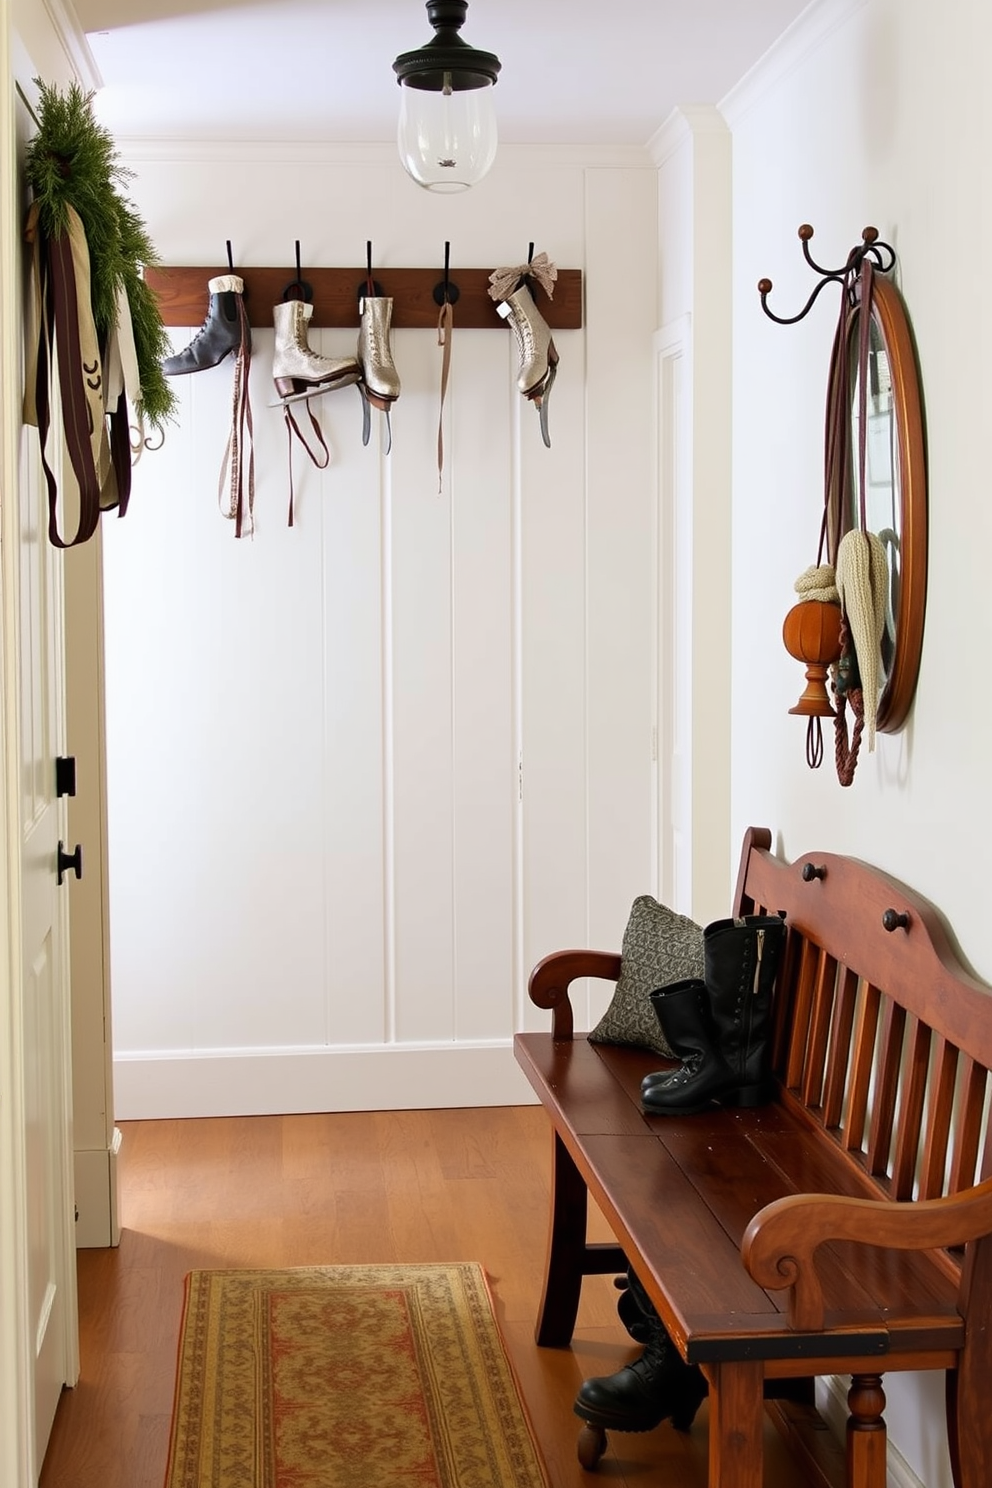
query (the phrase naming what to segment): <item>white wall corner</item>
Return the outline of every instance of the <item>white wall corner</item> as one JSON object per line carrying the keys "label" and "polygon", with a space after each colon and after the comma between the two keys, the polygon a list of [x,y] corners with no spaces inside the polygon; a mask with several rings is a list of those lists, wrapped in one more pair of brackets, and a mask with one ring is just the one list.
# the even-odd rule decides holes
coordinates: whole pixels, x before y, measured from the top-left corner
{"label": "white wall corner", "polygon": [[676,106],[649,140],[646,147],[653,163],[658,169],[692,138],[708,133],[718,134],[727,132],[727,122],[720,110],[712,105],[687,105]]}
{"label": "white wall corner", "polygon": [[53,29],[69,60],[73,70],[80,82],[86,88],[96,92],[104,86],[103,79],[84,32],[72,5],[63,0],[43,0],[44,7],[49,16]]}
{"label": "white wall corner", "polygon": [[77,1249],[116,1247],[120,1241],[117,1171],[118,1157],[122,1139],[120,1130],[115,1127],[110,1145],[103,1149],[77,1150],[74,1154],[74,1183],[76,1214],[75,1239]]}
{"label": "white wall corner", "polygon": [[868,4],[870,0],[814,0],[734,86],[720,102],[719,111],[731,127],[776,83],[794,70],[855,12]]}

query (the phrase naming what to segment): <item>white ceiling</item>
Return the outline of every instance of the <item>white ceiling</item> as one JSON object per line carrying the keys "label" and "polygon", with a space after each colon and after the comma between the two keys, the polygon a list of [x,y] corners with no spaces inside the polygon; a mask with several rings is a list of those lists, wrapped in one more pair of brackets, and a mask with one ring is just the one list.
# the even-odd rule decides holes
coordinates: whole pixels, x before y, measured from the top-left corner
{"label": "white ceiling", "polygon": [[[73,0],[105,84],[98,97],[97,115],[117,138],[342,142],[380,142],[394,139],[398,97],[391,63],[398,53],[419,47],[433,35],[420,0],[102,0]],[[593,0],[471,0],[463,36],[474,46],[497,53],[503,66],[496,94],[501,139],[515,143],[643,146],[676,104],[717,103],[807,6],[808,0],[623,0],[615,9]]]}

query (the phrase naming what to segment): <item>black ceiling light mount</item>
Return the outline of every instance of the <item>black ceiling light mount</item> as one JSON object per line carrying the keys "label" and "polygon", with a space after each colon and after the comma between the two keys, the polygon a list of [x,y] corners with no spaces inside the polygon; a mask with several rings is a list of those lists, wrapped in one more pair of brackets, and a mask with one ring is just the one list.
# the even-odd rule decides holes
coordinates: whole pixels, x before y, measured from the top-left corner
{"label": "black ceiling light mount", "polygon": [[497,132],[492,93],[502,65],[495,54],[472,47],[459,34],[467,16],[467,0],[429,0],[425,8],[436,35],[421,48],[399,55],[392,66],[402,91],[398,144],[402,163],[412,178],[427,189],[446,192],[464,190],[483,178],[496,156]]}

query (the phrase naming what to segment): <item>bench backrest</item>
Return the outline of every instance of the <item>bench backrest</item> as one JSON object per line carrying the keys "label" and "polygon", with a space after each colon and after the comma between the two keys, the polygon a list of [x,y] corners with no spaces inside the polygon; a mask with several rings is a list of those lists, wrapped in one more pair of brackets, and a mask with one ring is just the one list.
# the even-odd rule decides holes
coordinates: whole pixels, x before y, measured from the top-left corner
{"label": "bench backrest", "polygon": [[745,838],[734,913],[784,913],[790,930],[776,989],[774,1064],[784,1100],[830,1138],[845,1156],[867,1195],[895,1199],[934,1198],[970,1187],[992,1170],[992,1143],[986,1139],[992,1054],[992,992],[963,967],[935,908],[896,880],[850,858],[810,853],[790,865],[770,854],[770,832],[751,828]]}

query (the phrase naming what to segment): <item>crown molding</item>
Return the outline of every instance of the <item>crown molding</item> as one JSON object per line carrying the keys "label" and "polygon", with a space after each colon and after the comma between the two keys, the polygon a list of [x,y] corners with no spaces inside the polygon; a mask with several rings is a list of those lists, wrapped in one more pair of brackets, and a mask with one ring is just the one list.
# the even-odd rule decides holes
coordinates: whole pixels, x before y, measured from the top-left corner
{"label": "crown molding", "polygon": [[[182,138],[150,138],[115,136],[115,143],[122,158],[130,162],[185,163],[299,164],[321,166],[377,166],[399,164],[395,144],[298,141],[194,140]],[[532,145],[501,143],[493,175],[505,167],[516,172],[525,170],[614,168],[650,169],[652,160],[645,147],[604,147],[596,144]]]}
{"label": "crown molding", "polygon": [[704,135],[726,135],[728,131],[727,120],[715,105],[682,105],[675,108],[647,142],[646,149],[654,166],[660,168],[691,139]]}
{"label": "crown molding", "polygon": [[812,4],[807,7],[720,102],[719,109],[731,128],[774,86],[802,63],[854,14],[868,4],[870,0],[813,0]]}
{"label": "crown molding", "polygon": [[86,37],[73,8],[63,0],[43,0],[43,5],[59,41],[79,82],[88,90],[97,91],[104,86],[103,79]]}

